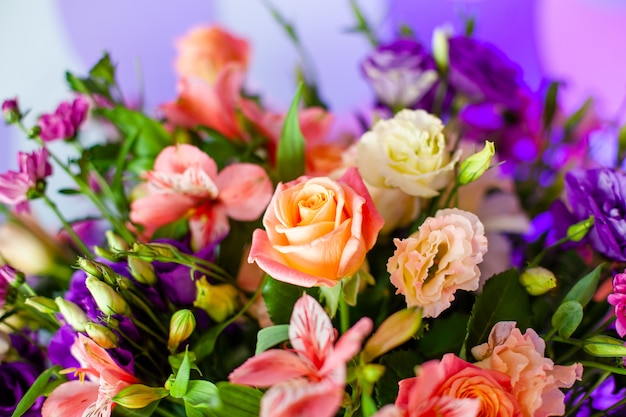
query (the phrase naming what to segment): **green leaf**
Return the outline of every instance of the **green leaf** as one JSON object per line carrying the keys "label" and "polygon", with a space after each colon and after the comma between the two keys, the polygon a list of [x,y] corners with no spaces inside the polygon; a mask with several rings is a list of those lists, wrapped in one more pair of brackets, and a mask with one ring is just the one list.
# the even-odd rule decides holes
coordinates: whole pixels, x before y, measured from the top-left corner
{"label": "green leaf", "polygon": [[81,190],[64,188],[63,189],[59,189],[58,192],[59,194],[68,195],[73,195],[82,194]]}
{"label": "green leaf", "polygon": [[298,107],[302,90],[302,84],[300,84],[297,90],[284,122],[282,132],[277,151],[277,159],[278,177],[280,181],[285,182],[293,180],[304,174],[305,170],[305,140],[300,129],[298,117]]}
{"label": "green leaf", "polygon": [[623,341],[604,335],[598,335],[589,338],[584,341],[583,350],[590,355],[598,357],[626,357],[626,348]]}
{"label": "green leaf", "polygon": [[160,401],[156,401],[143,408],[139,409],[129,409],[124,407],[120,405],[116,405],[113,411],[112,415],[119,417],[140,417],[151,416],[154,412],[158,406]]}
{"label": "green leaf", "polygon": [[101,79],[105,84],[110,85],[114,84],[115,80],[115,69],[110,60],[109,54],[105,52],[103,56],[94,66],[89,73],[92,78]]}
{"label": "green leaf", "polygon": [[593,103],[593,98],[588,98],[579,109],[572,114],[566,121],[564,127],[568,135],[579,125],[585,114],[586,114]]}
{"label": "green leaf", "polygon": [[420,351],[429,358],[439,358],[444,354],[450,352],[459,352],[464,343],[469,316],[468,314],[454,313],[446,318],[438,318],[429,324],[429,329],[419,341]]}
{"label": "green leaf", "polygon": [[219,170],[223,169],[226,165],[234,160],[239,160],[244,150],[242,146],[238,146],[238,142],[231,140],[216,132],[205,127],[199,126],[198,129],[208,134],[208,138],[198,145],[200,148],[214,159],[217,165]]}
{"label": "green leaf", "polygon": [[415,376],[415,367],[423,362],[423,358],[420,354],[413,351],[396,351],[382,357],[380,362],[386,369],[384,373],[375,387],[378,404],[387,404],[395,402],[398,392],[398,382],[403,379],[409,378]]}
{"label": "green leaf", "polygon": [[362,276],[359,271],[351,276],[342,280],[342,295],[341,295],[349,306],[356,306]]}
{"label": "green leaf", "polygon": [[544,105],[542,117],[542,121],[544,129],[548,128],[551,124],[554,118],[556,112],[557,106],[557,98],[559,86],[559,82],[551,82],[549,86]]}
{"label": "green leaf", "polygon": [[216,385],[208,381],[202,380],[193,380],[189,382],[188,392],[183,397],[185,409],[187,417],[211,417],[215,416],[214,411],[221,407],[221,403]]}
{"label": "green leaf", "polygon": [[301,287],[279,281],[270,277],[266,282],[263,289],[263,298],[267,306],[270,317],[273,323],[278,324],[285,324],[290,322],[293,307],[295,303],[302,295],[305,290]]}
{"label": "green leaf", "polygon": [[320,286],[319,290],[325,302],[325,309],[331,319],[335,317],[339,304],[340,297],[343,297],[342,290],[342,283],[339,283],[332,287]]}
{"label": "green leaf", "polygon": [[289,333],[288,335],[289,328],[289,324],[282,324],[265,328],[260,330],[257,334],[257,343],[256,347],[255,354],[256,355],[276,345],[289,339]]}
{"label": "green leaf", "polygon": [[580,303],[582,307],[586,306],[592,298],[597,288],[601,275],[601,273],[604,263],[599,265],[592,271],[576,283],[564,298],[561,304],[574,300]]}
{"label": "green leaf", "polygon": [[107,86],[102,83],[97,82],[90,78],[80,78],[69,72],[66,72],[66,80],[71,90],[82,94],[93,95],[99,95],[104,97],[111,101],[113,101],[112,97],[109,90]]}
{"label": "green leaf", "polygon": [[122,106],[117,106],[112,109],[105,108],[97,109],[96,113],[106,118],[120,130],[127,139],[137,135],[133,149],[136,155],[140,157],[156,157],[164,147],[172,144],[171,136],[159,122],[150,118],[141,112],[135,111]]}
{"label": "green leaf", "polygon": [[567,338],[571,336],[581,323],[583,318],[583,307],[577,300],[570,300],[569,301],[562,303],[558,308],[552,317],[551,322],[552,326],[557,329],[560,336]]}
{"label": "green leaf", "polygon": [[466,339],[461,354],[461,358],[473,347],[486,341],[493,326],[500,321],[516,321],[518,328],[523,329],[528,325],[530,306],[529,296],[519,281],[519,271],[515,269],[510,269],[492,277],[487,281],[481,293],[476,300],[468,324]]}
{"label": "green leaf", "polygon": [[217,417],[230,417],[234,416],[241,417],[257,417],[260,412],[260,401],[263,394],[261,391],[250,387],[231,384],[227,382],[218,382],[217,386],[222,406],[214,412]]}
{"label": "green leaf", "polygon": [[186,349],[184,356],[183,361],[177,373],[174,381],[171,387],[170,391],[170,395],[175,398],[181,398],[187,393],[189,381],[190,373],[190,364],[188,351]]}
{"label": "green leaf", "polygon": [[42,372],[33,383],[17,405],[11,417],[20,417],[30,409],[35,402],[46,390],[52,375],[60,370],[62,367],[57,365]]}

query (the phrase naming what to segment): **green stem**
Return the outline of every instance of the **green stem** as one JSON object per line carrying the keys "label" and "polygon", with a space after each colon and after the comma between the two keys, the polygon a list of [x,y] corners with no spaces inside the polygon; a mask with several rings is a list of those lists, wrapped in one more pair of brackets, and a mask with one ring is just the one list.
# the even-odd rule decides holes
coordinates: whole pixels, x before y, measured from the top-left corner
{"label": "green stem", "polygon": [[344,294],[340,294],[339,299],[340,326],[341,333],[343,334],[349,329],[350,325],[350,314],[349,307],[343,295]]}
{"label": "green stem", "polygon": [[91,259],[92,255],[90,250],[82,240],[76,233],[60,211],[59,210],[55,203],[51,200],[44,194],[42,197],[44,201],[52,210],[56,215],[62,223],[64,228],[70,237],[77,247],[82,253],[85,258]]}
{"label": "green stem", "polygon": [[154,411],[154,413],[163,417],[181,417],[167,410],[160,408],[157,407]]}
{"label": "green stem", "polygon": [[590,389],[586,391],[584,395],[580,399],[565,415],[566,417],[570,415],[576,411],[592,394],[597,388],[607,377],[611,375],[611,371],[606,371]]}
{"label": "green stem", "polygon": [[356,29],[365,35],[373,47],[378,47],[378,41],[375,36],[369,24],[365,18],[358,5],[356,0],[351,0],[350,2],[352,10],[357,20],[358,24]]}
{"label": "green stem", "polygon": [[609,365],[608,365],[601,363],[589,361],[581,361],[580,363],[582,364],[584,368],[595,368],[606,371],[621,375],[626,375],[626,369]]}

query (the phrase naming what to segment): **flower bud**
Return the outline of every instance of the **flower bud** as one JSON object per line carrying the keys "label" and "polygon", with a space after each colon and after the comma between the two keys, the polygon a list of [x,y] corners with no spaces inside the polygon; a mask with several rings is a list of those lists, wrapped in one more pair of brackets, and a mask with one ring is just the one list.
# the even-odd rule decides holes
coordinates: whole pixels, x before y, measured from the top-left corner
{"label": "flower bud", "polygon": [[101,347],[105,349],[109,349],[118,347],[119,338],[115,334],[113,331],[106,327],[92,322],[88,322],[84,324],[85,330],[90,338],[97,344]]}
{"label": "flower bud", "polygon": [[449,65],[449,44],[448,40],[449,36],[449,30],[442,27],[438,27],[433,31],[432,44],[432,51],[433,57],[436,63],[438,68],[441,73],[446,73],[448,69]]}
{"label": "flower bud", "polygon": [[195,329],[196,325],[195,317],[191,311],[186,309],[175,312],[171,317],[168,344],[168,348],[172,351],[176,349],[180,343],[187,339],[192,334]]}
{"label": "flower bud", "polygon": [[128,251],[130,248],[127,242],[123,239],[110,230],[105,231],[105,235],[109,248],[113,253],[122,252]]}
{"label": "flower bud", "polygon": [[55,302],[47,297],[39,296],[34,296],[26,299],[25,304],[30,306],[34,308],[40,312],[46,314],[56,314],[59,310]]}
{"label": "flower bud", "polygon": [[594,217],[592,214],[590,217],[577,223],[570,226],[567,230],[566,236],[570,241],[577,242],[583,239],[593,225],[594,223]]}
{"label": "flower bud", "polygon": [[556,277],[551,271],[542,267],[527,268],[520,276],[519,280],[522,285],[530,295],[535,296],[543,295],[550,290],[556,287]]}
{"label": "flower bud", "polygon": [[376,383],[385,372],[385,366],[378,364],[367,364],[358,368],[358,374],[367,382],[372,384]]}
{"label": "flower bud", "polygon": [[152,286],[157,283],[157,278],[155,273],[154,268],[150,262],[146,261],[134,256],[129,256],[127,261],[131,273],[134,278],[140,283]]}
{"label": "flower bud", "polygon": [[56,297],[55,301],[61,314],[66,322],[76,331],[81,332],[85,331],[85,324],[89,321],[84,311],[76,304],[61,297]]}
{"label": "flower bud", "polygon": [[137,256],[145,260],[151,261],[158,257],[163,258],[176,258],[178,251],[174,246],[168,244],[162,243],[152,243],[148,244],[134,243],[132,250],[135,254]]}
{"label": "flower bud", "polygon": [[408,308],[397,312],[387,318],[379,327],[373,335],[367,342],[363,351],[363,361],[368,362],[377,357],[408,341],[418,330],[422,321],[422,310],[418,308]]}
{"label": "flower bud", "polygon": [[475,153],[464,160],[460,163],[458,182],[459,184],[464,185],[474,181],[481,177],[490,166],[491,161],[495,153],[494,143],[486,140],[484,148],[480,151]]}
{"label": "flower bud", "polygon": [[113,402],[129,409],[137,409],[146,407],[155,401],[157,401],[169,395],[169,390],[159,387],[151,387],[140,384],[133,384],[124,388],[113,397]]}
{"label": "flower bud", "polygon": [[2,104],[1,108],[3,116],[7,124],[13,124],[19,122],[23,117],[19,109],[17,98],[11,99],[6,99]]}
{"label": "flower bud", "polygon": [[87,277],[86,281],[86,286],[96,302],[100,310],[105,314],[110,315],[114,314],[129,315],[130,311],[128,304],[125,301],[111,286],[93,277]]}
{"label": "flower bud", "polygon": [[221,322],[234,313],[237,307],[239,294],[236,288],[229,284],[223,284],[211,285],[204,276],[196,281],[197,295],[193,305],[206,311],[212,319],[217,322]]}

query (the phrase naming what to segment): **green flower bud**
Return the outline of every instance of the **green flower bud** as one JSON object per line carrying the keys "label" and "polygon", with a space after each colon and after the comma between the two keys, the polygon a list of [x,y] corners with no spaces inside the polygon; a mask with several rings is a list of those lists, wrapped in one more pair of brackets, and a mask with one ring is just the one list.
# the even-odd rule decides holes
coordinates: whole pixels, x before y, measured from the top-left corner
{"label": "green flower bud", "polygon": [[52,300],[46,297],[40,296],[34,296],[26,299],[24,304],[28,305],[45,314],[56,314],[59,310],[56,303]]}
{"label": "green flower bud", "polygon": [[110,250],[115,253],[128,251],[130,248],[127,242],[110,230],[105,231],[105,236]]}
{"label": "green flower bud", "polygon": [[87,277],[86,281],[86,285],[89,291],[94,298],[99,309],[105,314],[110,315],[114,314],[129,315],[130,313],[130,308],[124,299],[109,285],[93,277]]}
{"label": "green flower bud", "polygon": [[151,261],[157,258],[177,258],[178,250],[173,246],[168,244],[162,243],[154,243],[146,244],[136,243],[133,245],[132,252],[137,256],[145,260]]}
{"label": "green flower bud", "polygon": [[186,309],[183,309],[175,312],[172,316],[170,322],[168,345],[169,351],[174,351],[180,343],[187,339],[193,332],[196,326],[196,322],[195,317],[191,311]]}
{"label": "green flower bud", "polygon": [[418,330],[422,321],[422,310],[418,308],[408,308],[397,312],[387,318],[379,327],[373,335],[367,342],[362,353],[364,362],[368,362],[402,344],[409,340]]}
{"label": "green flower bud", "polygon": [[557,284],[555,275],[549,270],[542,267],[533,267],[526,270],[520,275],[519,280],[522,285],[530,295],[535,296],[542,295],[556,287]]}
{"label": "green flower bud", "polygon": [[583,350],[590,355],[597,357],[626,357],[626,347],[623,341],[604,335],[596,335],[584,340]]}
{"label": "green flower bud", "polygon": [[113,331],[106,327],[92,322],[88,322],[84,324],[85,330],[90,338],[101,347],[105,349],[109,349],[118,347],[119,338],[115,334]]}
{"label": "green flower bud", "polygon": [[154,268],[151,263],[134,256],[129,256],[127,260],[130,271],[133,277],[140,283],[152,286],[157,283],[157,277],[154,271]]}
{"label": "green flower bud", "polygon": [[157,401],[169,395],[169,390],[159,387],[151,387],[140,384],[133,384],[124,388],[113,397],[113,402],[114,402],[128,409],[137,409],[146,407],[155,401]]}
{"label": "green flower bud", "polygon": [[217,322],[221,322],[234,313],[238,305],[238,301],[239,295],[237,289],[233,286],[229,284],[223,284],[211,285],[204,276],[200,279],[196,280],[197,295],[193,305],[206,311],[212,319]]}
{"label": "green flower bud", "polygon": [[367,364],[358,368],[358,373],[363,379],[369,383],[373,384],[377,382],[384,373],[385,371],[385,366],[378,364]]}
{"label": "green flower bud", "polygon": [[459,184],[464,185],[474,181],[481,177],[490,166],[491,161],[495,153],[494,143],[486,140],[484,148],[480,151],[475,153],[464,160],[460,163],[458,182]]}
{"label": "green flower bud", "polygon": [[81,332],[85,331],[85,324],[89,321],[84,311],[76,304],[61,297],[56,297],[55,300],[57,306],[60,312],[67,323],[76,331]]}
{"label": "green flower bud", "polygon": [[96,256],[102,258],[112,261],[116,261],[119,260],[112,251],[109,250],[98,246],[94,246],[93,249]]}
{"label": "green flower bud", "polygon": [[448,69],[449,65],[449,43],[448,41],[449,35],[447,30],[443,28],[436,28],[433,33],[432,42],[432,49],[433,57],[436,63],[438,68],[441,73],[446,73]]}
{"label": "green flower bud", "polygon": [[590,217],[575,224],[570,226],[567,230],[567,237],[570,241],[577,242],[583,239],[593,225],[594,223],[594,217],[592,214]]}

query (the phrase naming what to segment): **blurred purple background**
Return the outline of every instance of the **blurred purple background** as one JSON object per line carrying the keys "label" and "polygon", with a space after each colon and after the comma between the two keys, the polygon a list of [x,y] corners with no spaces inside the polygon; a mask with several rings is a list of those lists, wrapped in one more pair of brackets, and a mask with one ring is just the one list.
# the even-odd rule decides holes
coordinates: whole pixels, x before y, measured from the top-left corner
{"label": "blurred purple background", "polygon": [[[0,71],[0,98],[19,96],[22,107],[32,109],[31,117],[54,109],[59,101],[71,96],[63,81],[65,69],[82,75],[107,49],[118,66],[119,79],[129,98],[137,98],[143,88],[147,110],[175,97],[175,78],[172,68],[174,40],[195,25],[218,22],[250,40],[253,56],[247,84],[260,93],[275,107],[286,108],[295,88],[293,73],[299,56],[260,0],[186,0],[171,2],[113,0],[96,6],[91,2],[35,0],[4,0],[0,6],[0,56],[4,57]],[[392,28],[400,24],[410,26],[421,40],[429,44],[433,28],[447,23],[460,32],[466,17],[476,18],[476,36],[496,44],[523,68],[527,83],[535,90],[549,78],[567,82],[564,95],[566,110],[579,105],[592,93],[604,117],[616,117],[626,89],[626,56],[620,53],[626,34],[626,0],[415,0],[360,0],[363,10],[384,38],[391,39]],[[273,0],[273,4],[295,25],[305,46],[312,56],[323,96],[337,113],[346,113],[368,104],[372,93],[361,79],[357,66],[370,47],[364,38],[346,31],[354,22],[348,1],[320,0],[313,2],[293,2],[289,0]],[[0,131],[0,169],[14,167],[15,151],[30,148],[18,131],[1,126]]]}

